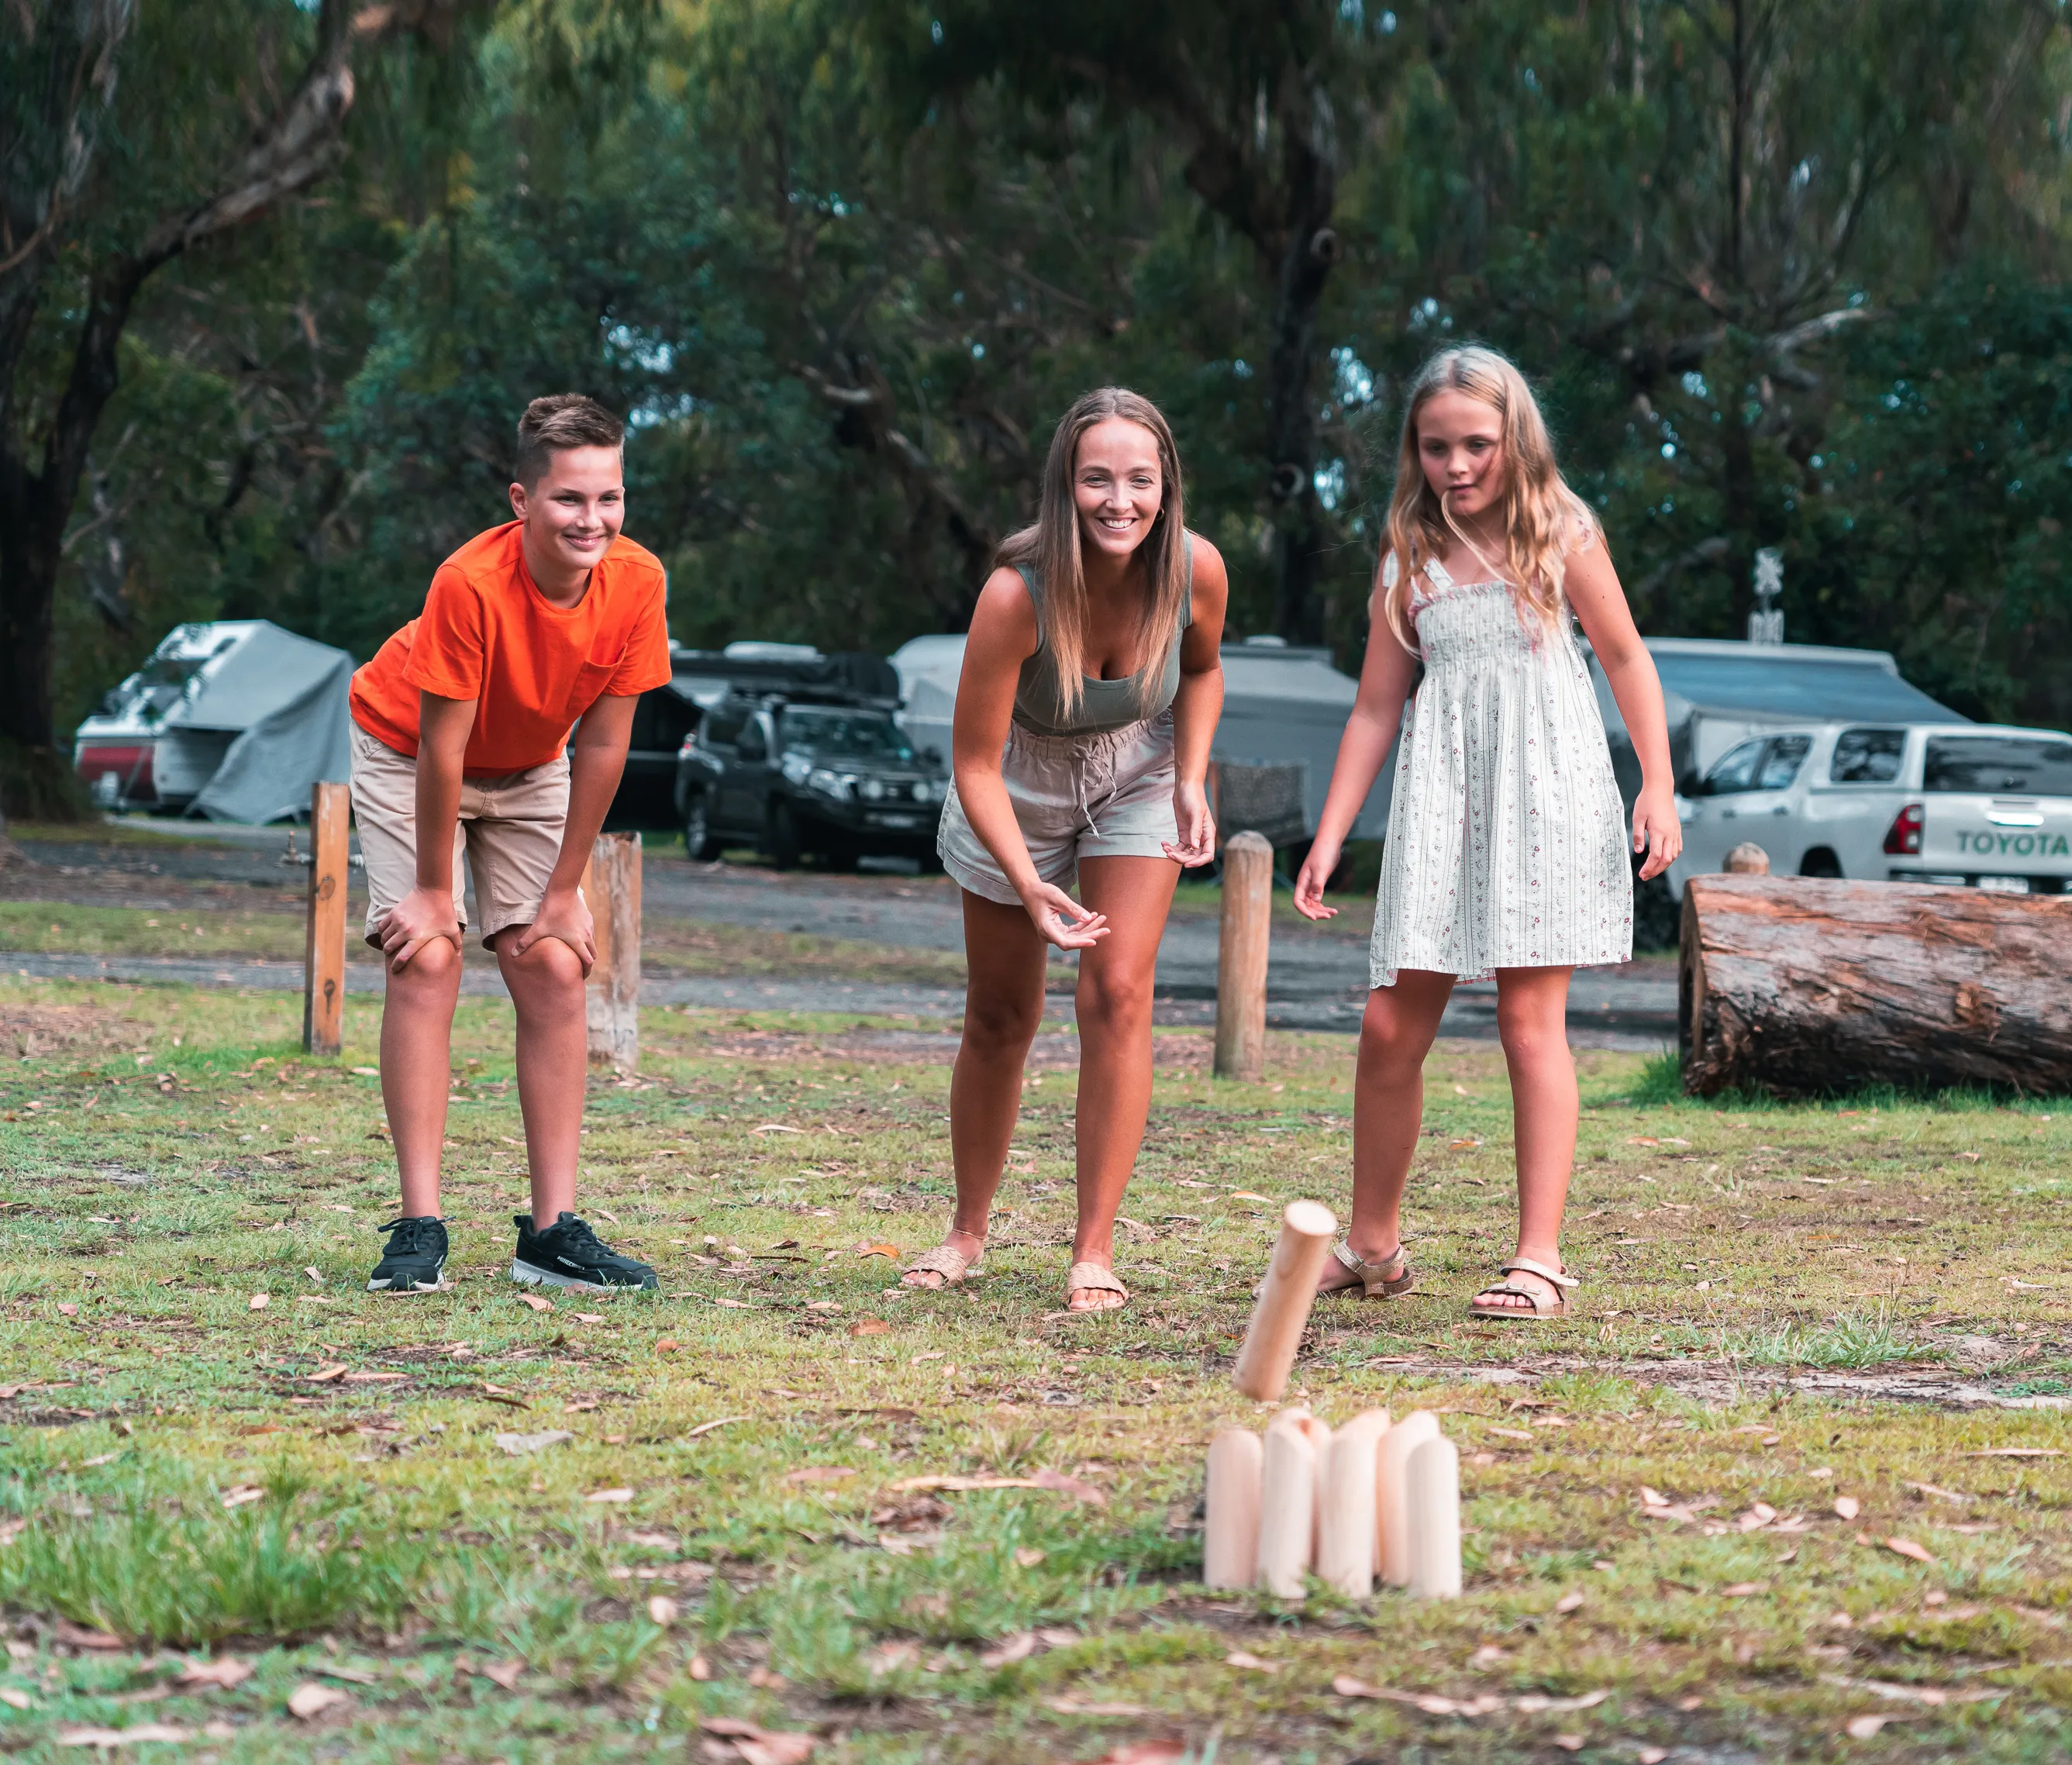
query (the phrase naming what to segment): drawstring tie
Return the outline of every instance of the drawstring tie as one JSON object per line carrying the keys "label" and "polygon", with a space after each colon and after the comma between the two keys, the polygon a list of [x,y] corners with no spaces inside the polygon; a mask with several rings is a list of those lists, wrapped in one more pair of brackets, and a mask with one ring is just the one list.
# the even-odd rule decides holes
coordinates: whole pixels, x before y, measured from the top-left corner
{"label": "drawstring tie", "polygon": [[1074,778],[1075,804],[1091,833],[1097,838],[1102,837],[1095,818],[1094,806],[1088,796],[1088,774],[1097,757],[1106,771],[1105,790],[1099,794],[1104,806],[1112,801],[1120,791],[1116,756],[1117,742],[1112,733],[1091,742],[1083,753],[1075,756],[1071,768]]}

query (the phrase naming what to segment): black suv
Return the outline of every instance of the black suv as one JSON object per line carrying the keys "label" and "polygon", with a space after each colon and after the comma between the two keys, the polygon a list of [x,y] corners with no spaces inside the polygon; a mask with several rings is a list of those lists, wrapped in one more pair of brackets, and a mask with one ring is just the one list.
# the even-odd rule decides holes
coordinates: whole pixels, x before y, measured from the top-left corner
{"label": "black suv", "polygon": [[748,844],[769,854],[779,869],[793,868],[805,853],[817,854],[832,868],[849,869],[865,855],[909,855],[932,867],[938,822],[948,788],[948,770],[933,750],[918,754],[886,707],[878,704],[802,702],[784,695],[736,692],[715,706],[681,747],[677,762],[677,805],[689,854],[695,858],[713,858],[728,843]]}

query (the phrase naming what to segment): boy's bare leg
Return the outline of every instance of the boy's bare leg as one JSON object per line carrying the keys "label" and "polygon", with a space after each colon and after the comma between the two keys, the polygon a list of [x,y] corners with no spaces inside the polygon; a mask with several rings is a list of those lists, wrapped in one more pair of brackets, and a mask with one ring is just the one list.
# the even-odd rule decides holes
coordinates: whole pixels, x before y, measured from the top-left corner
{"label": "boy's bare leg", "polygon": [[551,1228],[561,1211],[574,1212],[581,1126],[586,1096],[587,1055],[585,985],[582,964],[573,948],[557,937],[544,937],[516,956],[507,950],[521,928],[509,928],[495,939],[498,961],[516,1010],[516,1064],[520,1103],[525,1129],[535,1230]]}
{"label": "boy's bare leg", "polygon": [[450,1032],[462,973],[460,951],[443,936],[425,943],[403,967],[389,962],[380,1033],[381,1088],[401,1175],[402,1217],[437,1216],[440,1211],[441,1155],[447,1113]]}
{"label": "boy's bare leg", "polygon": [[[1346,1240],[1350,1249],[1365,1261],[1382,1261],[1400,1247],[1401,1202],[1420,1129],[1423,1090],[1422,1070],[1455,980],[1451,975],[1403,969],[1393,986],[1371,989],[1363,1019],[1355,1079],[1352,1214]],[[1358,1284],[1359,1277],[1334,1259],[1327,1261],[1318,1286],[1323,1291]]]}

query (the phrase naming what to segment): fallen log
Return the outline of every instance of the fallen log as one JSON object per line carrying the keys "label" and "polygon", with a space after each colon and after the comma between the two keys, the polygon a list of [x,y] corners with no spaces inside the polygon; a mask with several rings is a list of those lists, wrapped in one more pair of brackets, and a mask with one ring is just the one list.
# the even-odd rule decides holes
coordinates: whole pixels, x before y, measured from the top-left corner
{"label": "fallen log", "polygon": [[1733,1088],[1807,1097],[1885,1083],[1914,1090],[1976,1084],[2042,1094],[2072,1092],[2072,895],[2016,895],[1946,887],[1748,874],[1694,877],[1684,888],[1679,966],[1679,1042],[1685,1092],[1705,1096]]}

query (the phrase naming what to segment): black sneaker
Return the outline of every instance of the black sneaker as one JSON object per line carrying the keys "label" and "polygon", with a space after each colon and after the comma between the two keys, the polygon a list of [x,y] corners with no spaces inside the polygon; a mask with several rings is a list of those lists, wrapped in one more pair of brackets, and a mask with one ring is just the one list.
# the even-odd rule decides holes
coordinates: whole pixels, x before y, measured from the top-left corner
{"label": "black sneaker", "polygon": [[441,1290],[442,1267],[448,1253],[448,1238],[443,1221],[438,1216],[411,1216],[396,1219],[378,1228],[389,1234],[384,1253],[367,1283],[368,1291],[434,1292]]}
{"label": "black sneaker", "polygon": [[523,1283],[599,1291],[619,1288],[657,1289],[660,1282],[655,1270],[646,1264],[615,1253],[598,1239],[585,1220],[565,1210],[547,1231],[535,1232],[531,1215],[513,1216],[518,1231],[517,1249],[511,1269],[512,1279]]}

